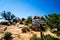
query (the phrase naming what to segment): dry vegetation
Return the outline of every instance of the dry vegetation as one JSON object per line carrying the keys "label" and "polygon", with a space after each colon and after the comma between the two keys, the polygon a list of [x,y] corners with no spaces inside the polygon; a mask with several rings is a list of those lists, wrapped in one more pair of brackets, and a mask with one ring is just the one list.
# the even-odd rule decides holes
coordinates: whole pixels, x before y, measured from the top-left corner
{"label": "dry vegetation", "polygon": [[[34,22],[32,21],[32,17],[30,16],[30,17],[28,17],[26,20],[25,18],[20,19],[20,18],[15,17],[15,15],[11,14],[11,12],[8,12],[6,13],[5,11],[2,13],[2,16],[5,20],[9,22],[2,22],[0,23],[0,40],[50,40],[51,39],[51,40],[56,40],[56,39],[59,40],[60,34],[59,32],[60,32],[60,15],[59,14],[49,14],[48,16],[45,16],[45,18],[44,17],[39,18],[38,16],[35,16],[36,18],[38,18],[42,20],[45,22],[45,25],[42,25],[42,24],[36,24],[36,25],[32,25],[32,22]],[[33,18],[34,20],[35,18]],[[57,30],[55,30],[56,28]],[[59,35],[57,36],[57,34]],[[35,37],[34,35],[36,35]],[[57,19],[57,18],[59,18]],[[36,26],[37,25],[37,26]],[[53,29],[54,29],[54,30]],[[54,33],[55,32],[55,33]],[[42,36],[41,36],[42,35]],[[59,36],[59,37],[58,36]],[[57,38],[58,38],[58,39]]]}
{"label": "dry vegetation", "polygon": [[[12,37],[14,38],[12,40],[30,40],[31,37],[35,34],[37,37],[40,37],[40,32],[38,31],[37,32],[29,29],[28,28],[26,25],[21,25],[20,23],[19,27],[14,25],[7,26],[7,29],[4,31],[5,28],[1,26],[1,28],[0,29],[2,29],[0,30],[0,34],[2,34],[0,35],[1,37],[3,37],[5,33],[5,32],[9,32],[12,33]],[[44,35],[50,34],[51,36],[57,37],[57,35],[50,32],[48,29],[46,32],[43,32],[44,33]],[[23,29],[23,32],[22,32],[22,29]],[[25,29],[24,29],[25,28]],[[2,36],[1,35],[2,35]]]}

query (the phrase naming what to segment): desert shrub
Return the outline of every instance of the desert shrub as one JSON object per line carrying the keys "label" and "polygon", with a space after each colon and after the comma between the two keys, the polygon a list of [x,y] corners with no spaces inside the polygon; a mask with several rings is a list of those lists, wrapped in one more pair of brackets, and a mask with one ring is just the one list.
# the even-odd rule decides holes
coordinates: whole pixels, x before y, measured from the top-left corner
{"label": "desert shrub", "polygon": [[40,40],[40,38],[39,38],[35,35],[34,35],[29,39],[32,40]]}
{"label": "desert shrub", "polygon": [[22,29],[22,33],[25,33],[30,31],[29,28],[25,27],[23,28]]}
{"label": "desert shrub", "polygon": [[20,22],[20,24],[25,24],[23,23],[25,20],[25,18],[22,18]]}
{"label": "desert shrub", "polygon": [[46,35],[42,37],[41,40],[60,40],[57,38],[51,37],[50,35]]}
{"label": "desert shrub", "polygon": [[4,35],[4,39],[7,40],[12,40],[12,36],[10,35],[13,35],[9,32],[6,32]]}
{"label": "desert shrub", "polygon": [[14,21],[13,22],[17,23],[18,21],[19,23],[20,19],[16,18],[12,20]]}
{"label": "desert shrub", "polygon": [[30,16],[27,18],[26,25],[31,24],[32,24],[32,17]]}
{"label": "desert shrub", "polygon": [[53,33],[58,35],[56,36],[60,36],[60,32],[59,32],[56,30],[49,30]]}
{"label": "desert shrub", "polygon": [[50,28],[51,29],[55,29],[56,27],[57,31],[57,32],[54,33],[60,34],[60,14],[53,13],[53,14],[44,15],[46,16],[41,18],[43,21],[44,19],[45,24],[46,22],[46,27]]}
{"label": "desert shrub", "polygon": [[60,40],[57,38],[51,37],[50,35],[46,35],[41,38],[39,38],[34,35],[29,39],[32,40]]}

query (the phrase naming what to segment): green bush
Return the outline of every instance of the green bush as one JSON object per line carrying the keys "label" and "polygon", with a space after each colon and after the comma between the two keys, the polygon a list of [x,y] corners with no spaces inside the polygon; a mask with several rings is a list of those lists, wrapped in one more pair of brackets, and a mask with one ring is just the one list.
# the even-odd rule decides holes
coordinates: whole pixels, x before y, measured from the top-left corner
{"label": "green bush", "polygon": [[27,18],[26,25],[31,24],[32,24],[32,17],[30,16]]}
{"label": "green bush", "polygon": [[47,36],[44,36],[40,39],[43,40],[60,40],[57,38],[52,37],[49,35],[45,35]]}
{"label": "green bush", "polygon": [[[46,17],[41,17],[42,21],[43,19],[46,24],[46,28],[47,27],[51,29],[55,29],[56,27],[57,31],[57,34],[60,34],[60,14],[52,13],[54,14],[49,14],[44,16]],[[55,33],[56,33],[56,32],[55,31]]]}
{"label": "green bush", "polygon": [[34,35],[32,35],[34,36],[29,39],[32,40],[60,40],[57,38],[51,37],[50,35],[46,35],[41,38],[39,38]]}
{"label": "green bush", "polygon": [[12,36],[10,35],[13,35],[9,32],[6,32],[4,35],[4,39],[7,40],[12,40]]}

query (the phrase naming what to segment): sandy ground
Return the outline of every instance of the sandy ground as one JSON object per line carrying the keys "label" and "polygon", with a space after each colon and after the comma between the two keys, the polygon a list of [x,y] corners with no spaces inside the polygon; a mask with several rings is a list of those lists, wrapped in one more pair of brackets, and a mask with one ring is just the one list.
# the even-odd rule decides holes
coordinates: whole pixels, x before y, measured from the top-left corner
{"label": "sandy ground", "polygon": [[[4,32],[11,32],[12,34],[13,40],[30,40],[30,38],[34,35],[32,34],[36,34],[37,37],[40,37],[40,32],[31,31],[26,33],[22,33],[21,29],[23,28],[21,27],[28,27],[25,25],[17,25],[19,26],[15,25],[16,26],[12,25],[10,26],[8,26],[6,31]],[[48,29],[47,31],[42,33],[44,33],[44,35],[50,34],[52,36],[57,37],[56,34],[51,33]],[[0,31],[1,31],[1,30],[0,29]]]}

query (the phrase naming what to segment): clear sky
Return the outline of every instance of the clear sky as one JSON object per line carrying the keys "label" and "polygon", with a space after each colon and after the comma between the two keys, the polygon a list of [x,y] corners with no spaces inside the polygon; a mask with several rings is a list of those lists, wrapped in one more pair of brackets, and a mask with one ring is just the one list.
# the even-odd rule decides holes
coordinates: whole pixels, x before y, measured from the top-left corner
{"label": "clear sky", "polygon": [[16,15],[17,17],[24,18],[22,17],[26,18],[28,16],[32,16],[32,17],[36,15],[38,16],[42,16],[46,15],[50,13],[60,13],[60,0],[0,0],[0,12],[5,11],[9,11]]}

